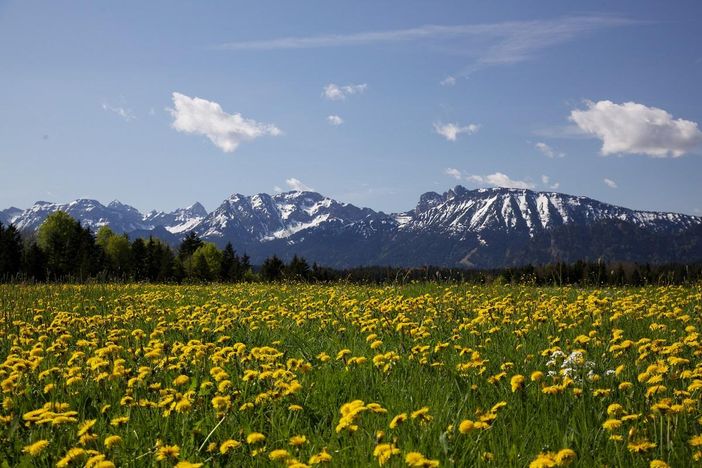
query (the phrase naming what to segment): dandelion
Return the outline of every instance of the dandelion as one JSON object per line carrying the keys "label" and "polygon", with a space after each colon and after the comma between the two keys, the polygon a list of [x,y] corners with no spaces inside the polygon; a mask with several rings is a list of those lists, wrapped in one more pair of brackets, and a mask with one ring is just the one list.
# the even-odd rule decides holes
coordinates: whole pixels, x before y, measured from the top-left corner
{"label": "dandelion", "polygon": [[398,426],[406,421],[408,417],[406,413],[402,413],[397,415],[391,420],[391,421],[389,425],[390,429],[394,429],[398,427]]}
{"label": "dandelion", "polygon": [[175,468],[199,468],[203,466],[203,464],[201,463],[192,463],[188,461],[179,461],[175,466]]}
{"label": "dandelion", "polygon": [[373,452],[373,456],[377,458],[379,465],[384,465],[392,456],[400,453],[400,450],[393,444],[380,444],[375,447]]}
{"label": "dandelion", "polygon": [[611,432],[621,427],[622,423],[622,421],[617,419],[609,419],[603,423],[602,426],[604,429]]}
{"label": "dandelion", "polygon": [[22,451],[24,453],[26,453],[33,457],[38,455],[49,445],[49,441],[45,440],[40,440],[24,447]]}
{"label": "dandelion", "polygon": [[190,380],[189,376],[184,375],[180,375],[173,380],[173,385],[176,386],[182,386],[187,384]]}
{"label": "dandelion", "polygon": [[122,439],[120,436],[116,435],[110,435],[105,438],[104,442],[104,446],[109,449],[115,446],[116,445],[121,443]]}
{"label": "dandelion", "polygon": [[239,447],[242,444],[238,441],[233,439],[229,439],[225,441],[220,445],[219,450],[222,455],[225,455],[229,453]]}
{"label": "dandelion", "polygon": [[417,419],[421,422],[425,423],[431,421],[432,417],[429,413],[429,409],[428,407],[424,407],[411,413],[411,419]]}
{"label": "dandelion", "polygon": [[265,441],[266,437],[263,433],[254,432],[247,435],[246,440],[247,444],[252,445]]}
{"label": "dandelion", "polygon": [[289,440],[289,445],[294,446],[299,446],[303,445],[307,443],[307,439],[306,436],[302,435],[298,435],[291,437]]}
{"label": "dandelion", "polygon": [[278,449],[270,452],[269,457],[269,459],[273,461],[284,460],[290,457],[290,455],[288,451],[283,449]]}
{"label": "dandelion", "polygon": [[156,460],[162,461],[163,460],[172,459],[176,460],[179,456],[180,452],[180,447],[176,445],[165,445],[158,448],[156,452]]}
{"label": "dandelion", "polygon": [[518,374],[513,376],[510,380],[511,389],[513,393],[523,388],[524,383],[525,379],[523,375]]}
{"label": "dandelion", "polygon": [[642,440],[635,442],[629,442],[627,446],[628,450],[632,453],[641,453],[646,452],[656,447],[656,444],[646,440]]}
{"label": "dandelion", "polygon": [[332,456],[327,452],[326,448],[319,453],[311,456],[309,460],[309,465],[313,465],[331,462],[332,460]]}
{"label": "dandelion", "polygon": [[462,434],[467,434],[469,433],[475,429],[475,425],[473,421],[469,420],[463,420],[459,425],[459,432]]}

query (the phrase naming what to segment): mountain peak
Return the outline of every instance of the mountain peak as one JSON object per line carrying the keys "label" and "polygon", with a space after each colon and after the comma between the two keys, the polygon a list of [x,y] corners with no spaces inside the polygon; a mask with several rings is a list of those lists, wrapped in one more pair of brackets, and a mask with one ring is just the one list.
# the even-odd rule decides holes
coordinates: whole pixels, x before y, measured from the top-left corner
{"label": "mountain peak", "polygon": [[196,216],[203,217],[207,216],[208,213],[206,209],[201,203],[196,201],[196,202],[186,208],[185,210],[189,212],[193,215]]}

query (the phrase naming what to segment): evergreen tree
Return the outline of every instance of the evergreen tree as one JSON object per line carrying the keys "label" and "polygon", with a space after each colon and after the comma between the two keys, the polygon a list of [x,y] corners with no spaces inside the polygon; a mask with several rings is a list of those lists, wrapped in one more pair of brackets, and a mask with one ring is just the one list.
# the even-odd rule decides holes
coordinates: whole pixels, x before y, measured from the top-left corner
{"label": "evergreen tree", "polygon": [[240,281],[249,280],[251,276],[252,268],[250,261],[250,258],[245,252],[244,255],[241,257],[239,269],[237,273],[236,281]]}
{"label": "evergreen tree", "polygon": [[232,246],[231,242],[228,242],[222,252],[219,276],[220,280],[224,282],[228,282],[237,281],[239,278],[241,265],[240,264],[240,260]]}
{"label": "evergreen tree", "polygon": [[148,270],[147,267],[147,254],[145,242],[140,238],[138,238],[133,241],[131,246],[132,260],[132,275],[135,281],[141,281],[147,279]]}
{"label": "evergreen tree", "polygon": [[18,231],[13,225],[9,225],[6,229],[0,222],[0,279],[13,277],[19,273],[21,268],[23,247],[22,240]]}
{"label": "evergreen tree", "polygon": [[310,270],[309,266],[307,262],[304,258],[294,255],[292,259],[288,265],[285,271],[286,277],[296,281],[305,281],[309,279],[310,274]]}
{"label": "evergreen tree", "polygon": [[28,247],[24,249],[23,264],[22,271],[26,278],[35,281],[45,281],[47,278],[47,267],[45,255],[36,242],[31,242]]}
{"label": "evergreen tree", "polygon": [[193,255],[197,249],[203,245],[203,241],[192,231],[188,233],[181,243],[179,247],[178,255],[181,261],[185,261],[185,260]]}
{"label": "evergreen tree", "polygon": [[282,279],[284,268],[285,267],[284,262],[275,255],[271,257],[267,257],[264,261],[261,268],[261,277],[266,281],[270,282],[277,281]]}
{"label": "evergreen tree", "polygon": [[192,277],[193,277],[201,281],[209,281],[212,279],[211,272],[210,268],[204,255],[200,255],[196,256],[193,253],[193,268]]}

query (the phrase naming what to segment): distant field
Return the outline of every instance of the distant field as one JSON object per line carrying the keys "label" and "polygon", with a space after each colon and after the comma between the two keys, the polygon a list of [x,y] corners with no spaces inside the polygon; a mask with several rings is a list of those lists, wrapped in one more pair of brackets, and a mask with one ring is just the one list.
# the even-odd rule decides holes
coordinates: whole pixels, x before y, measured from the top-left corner
{"label": "distant field", "polygon": [[0,388],[0,463],[9,466],[300,466],[322,464],[345,466],[641,466],[691,466],[702,460],[702,344],[702,287],[603,289],[413,285],[401,287],[328,286],[251,284],[230,286],[0,286]]}

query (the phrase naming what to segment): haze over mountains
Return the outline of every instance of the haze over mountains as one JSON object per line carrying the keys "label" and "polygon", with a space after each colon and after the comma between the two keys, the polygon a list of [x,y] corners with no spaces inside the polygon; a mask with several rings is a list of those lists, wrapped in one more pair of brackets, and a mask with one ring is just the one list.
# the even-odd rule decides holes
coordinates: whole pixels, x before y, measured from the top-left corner
{"label": "haze over mountains", "polygon": [[62,210],[95,230],[104,225],[133,237],[154,235],[174,245],[190,231],[221,246],[230,241],[239,252],[246,252],[256,264],[274,253],[285,258],[298,254],[324,265],[338,267],[370,265],[420,266],[425,264],[487,268],[558,261],[598,260],[660,263],[702,261],[702,218],[674,213],[636,211],[604,203],[588,198],[552,192],[536,192],[524,189],[495,188],[471,190],[458,186],[442,194],[429,192],[422,195],[414,209],[400,213],[387,214],[337,201],[315,192],[295,191],[270,195],[263,193],[251,196],[233,194],[209,214],[200,203],[168,213],[154,211],[144,214],[130,206],[114,201],[105,206],[96,200],[81,199],[63,205],[39,201],[26,210],[11,208],[0,211],[0,222],[13,224],[25,233],[35,231],[50,213]]}

